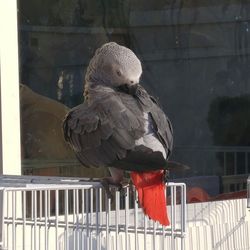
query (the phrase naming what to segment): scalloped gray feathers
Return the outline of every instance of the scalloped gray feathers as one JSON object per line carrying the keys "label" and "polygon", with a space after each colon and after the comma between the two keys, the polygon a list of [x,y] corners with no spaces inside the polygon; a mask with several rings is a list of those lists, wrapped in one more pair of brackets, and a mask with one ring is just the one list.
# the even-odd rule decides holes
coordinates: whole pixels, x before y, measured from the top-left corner
{"label": "scalloped gray feathers", "polygon": [[[139,60],[132,51],[124,47],[114,43],[110,43],[97,50],[87,70],[85,90],[85,99],[84,103],[79,105],[71,110],[64,119],[63,126],[65,140],[70,144],[80,162],[87,167],[96,167],[111,166],[128,170],[141,171],[160,169],[165,168],[168,158],[173,146],[173,130],[170,122],[153,97],[151,97],[141,85],[129,82],[117,84],[117,75],[112,81],[112,75],[115,72],[111,70],[109,77],[100,82],[100,75],[107,75],[110,69],[104,59],[109,57],[108,63],[112,62],[112,57],[114,54],[117,63],[115,70],[121,70],[121,72],[132,72],[133,77],[138,76],[138,81],[141,74]],[[146,145],[138,145],[138,140],[143,139],[144,135],[148,133],[148,128],[145,126],[146,122],[145,113],[150,117],[150,125],[154,138],[158,139],[166,152],[166,160],[162,152],[154,150]],[[106,64],[108,71],[104,73],[105,69],[100,69],[101,73],[98,75],[98,68]],[[122,80],[133,79],[126,75]],[[119,57],[119,49],[121,52],[122,61]],[[126,67],[133,68],[133,70],[127,69]],[[135,71],[136,67],[138,72]]]}
{"label": "scalloped gray feathers", "polygon": [[130,98],[131,105],[129,107],[124,105],[120,96],[114,92],[110,93],[101,92],[102,98],[96,98],[99,100],[89,105],[86,102],[76,107],[69,112],[64,122],[64,132],[66,141],[70,143],[78,158],[85,166],[105,166],[111,163],[115,160],[123,158],[126,156],[126,151],[134,148],[134,141],[140,138],[144,133],[144,120],[142,110],[136,105],[136,101],[134,98]]}

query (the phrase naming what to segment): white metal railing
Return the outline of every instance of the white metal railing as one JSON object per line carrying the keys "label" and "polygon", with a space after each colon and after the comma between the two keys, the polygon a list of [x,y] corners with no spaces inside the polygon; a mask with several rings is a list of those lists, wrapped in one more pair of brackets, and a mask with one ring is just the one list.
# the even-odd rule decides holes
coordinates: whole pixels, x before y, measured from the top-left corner
{"label": "white metal railing", "polygon": [[106,249],[111,250],[129,250],[184,249],[184,238],[186,231],[186,186],[182,183],[168,183],[166,191],[168,202],[168,209],[171,225],[166,227],[152,221],[145,217],[137,202],[137,194],[133,187],[127,187],[124,195],[112,187],[113,199],[108,199],[99,182],[95,181],[90,182],[86,179],[76,178],[43,177],[27,176],[1,176],[0,181],[0,248],[9,250],[14,249],[51,249],[102,250]]}
{"label": "white metal railing", "polygon": [[127,249],[125,250],[154,249],[184,249],[184,238],[186,231],[186,186],[182,183],[167,183],[167,189],[169,218],[171,222],[170,226],[164,227],[159,224],[152,221],[145,217],[137,202],[137,195],[133,187],[127,187],[125,195],[120,194],[120,192],[113,188],[114,199],[108,199],[104,191],[99,183],[95,181],[90,182],[85,179],[48,177],[22,176],[4,176],[0,178],[0,196],[2,207],[0,211],[0,240],[2,249],[67,249],[102,250],[106,249],[110,250]]}

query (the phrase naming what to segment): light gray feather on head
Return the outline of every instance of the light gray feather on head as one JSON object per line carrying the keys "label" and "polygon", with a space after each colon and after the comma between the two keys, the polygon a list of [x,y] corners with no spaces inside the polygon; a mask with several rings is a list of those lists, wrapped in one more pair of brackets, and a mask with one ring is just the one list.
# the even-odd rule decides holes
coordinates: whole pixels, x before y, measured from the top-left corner
{"label": "light gray feather on head", "polygon": [[85,80],[85,89],[91,86],[100,85],[104,85],[110,87],[115,87],[125,83],[129,84],[133,84],[138,83],[142,72],[141,62],[133,52],[129,49],[114,42],[110,42],[103,45],[103,46],[96,50],[94,57],[91,60],[87,69]]}

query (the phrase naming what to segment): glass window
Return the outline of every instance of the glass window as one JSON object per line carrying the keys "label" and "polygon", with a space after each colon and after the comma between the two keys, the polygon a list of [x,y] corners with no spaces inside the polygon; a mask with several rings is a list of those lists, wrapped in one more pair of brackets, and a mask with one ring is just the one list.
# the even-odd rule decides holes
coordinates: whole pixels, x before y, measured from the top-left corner
{"label": "glass window", "polygon": [[249,57],[250,39],[249,31],[250,5],[245,1],[177,1],[149,0],[146,5],[142,0],[125,1],[107,0],[74,0],[70,1],[44,0],[26,1],[19,1],[19,35],[20,69],[21,129],[22,167],[25,174],[90,176],[97,177],[106,174],[106,169],[88,169],[80,166],[71,150],[63,139],[61,127],[62,120],[68,109],[84,101],[82,96],[85,71],[90,59],[96,49],[106,42],[113,41],[131,48],[138,56],[142,62],[143,68],[142,83],[151,94],[158,98],[163,108],[171,120],[174,128],[174,150],[170,160],[181,163],[182,167],[172,168],[171,178],[187,182],[189,201],[209,200],[239,197],[245,197],[245,184],[250,168],[250,61]]}

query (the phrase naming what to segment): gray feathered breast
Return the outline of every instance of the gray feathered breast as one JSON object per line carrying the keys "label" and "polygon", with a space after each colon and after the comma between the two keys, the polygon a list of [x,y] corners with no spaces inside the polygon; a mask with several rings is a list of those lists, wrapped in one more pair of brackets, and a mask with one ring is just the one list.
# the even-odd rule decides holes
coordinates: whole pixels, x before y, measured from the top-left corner
{"label": "gray feathered breast", "polygon": [[[86,101],[82,104],[72,109],[67,115],[64,121],[63,126],[65,139],[72,147],[81,163],[86,166],[92,166],[96,167],[107,166],[111,166],[128,170],[141,171],[160,169],[166,168],[166,163],[173,146],[173,133],[171,123],[159,106],[153,97],[149,96],[145,89],[140,84],[130,85],[124,84],[117,88],[107,91],[106,87],[99,86],[98,90],[94,93],[95,97],[93,101]],[[138,141],[148,132],[145,126],[146,121],[145,114],[150,118],[150,126],[154,136],[161,144],[166,152],[165,157],[163,153],[159,151],[155,151],[145,145],[138,145]]]}

